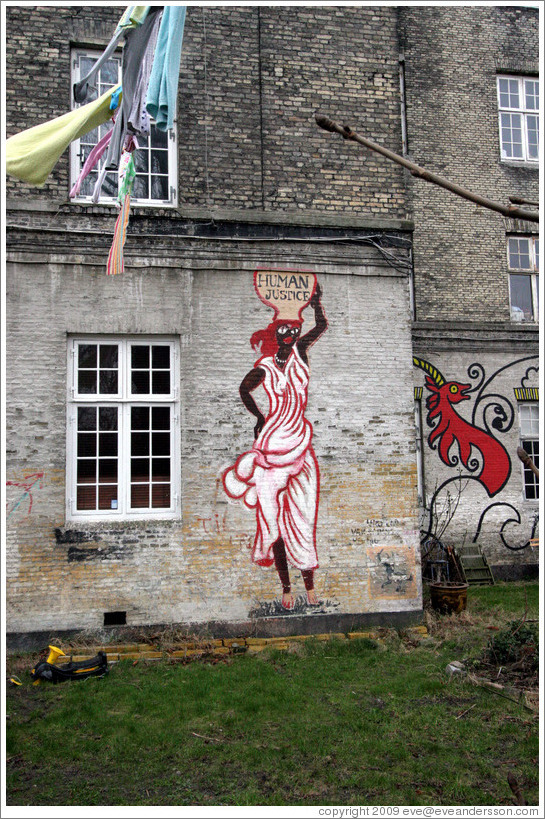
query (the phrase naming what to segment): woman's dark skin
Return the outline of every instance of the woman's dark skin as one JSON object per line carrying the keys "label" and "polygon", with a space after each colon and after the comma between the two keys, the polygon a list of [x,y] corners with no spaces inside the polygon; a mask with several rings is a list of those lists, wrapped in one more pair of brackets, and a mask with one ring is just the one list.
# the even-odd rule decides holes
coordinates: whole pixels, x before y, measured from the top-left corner
{"label": "woman's dark skin", "polygon": [[[308,304],[313,307],[315,315],[315,326],[306,334],[300,338],[300,327],[293,327],[288,324],[279,326],[276,331],[276,338],[278,345],[278,350],[274,357],[276,366],[283,370],[295,344],[303,362],[308,365],[307,350],[327,329],[327,321],[320,302],[322,291],[318,283],[316,289]],[[254,367],[245,377],[241,383],[239,390],[243,405],[258,419],[254,429],[254,437],[256,440],[264,426],[266,420],[251,394],[263,381],[265,377],[265,371],[259,367]],[[291,610],[294,606],[294,598],[289,585],[289,575],[285,561],[285,548],[283,539],[279,537],[273,546],[273,552],[275,556],[275,564],[283,584],[282,604],[284,608]],[[308,603],[312,606],[320,605],[314,588],[308,588],[305,580]],[[312,577],[314,572],[310,571],[310,585],[313,585]]]}
{"label": "woman's dark skin", "polygon": [[[278,343],[278,351],[275,356],[275,363],[282,371],[295,343],[303,363],[308,364],[307,350],[327,329],[327,322],[320,301],[322,293],[321,287],[317,283],[315,292],[309,302],[315,313],[315,326],[306,334],[299,339],[300,328],[287,325],[282,325],[276,329],[276,339]],[[259,367],[255,367],[246,375],[240,385],[239,392],[244,406],[258,419],[254,429],[254,437],[256,440],[265,423],[265,418],[261,412],[251,394],[263,381],[265,377],[265,371]]]}

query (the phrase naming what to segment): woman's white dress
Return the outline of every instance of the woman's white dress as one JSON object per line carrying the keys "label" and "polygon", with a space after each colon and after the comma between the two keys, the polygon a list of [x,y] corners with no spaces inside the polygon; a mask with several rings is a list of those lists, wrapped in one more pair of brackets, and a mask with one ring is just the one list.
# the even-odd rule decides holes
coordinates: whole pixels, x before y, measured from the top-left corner
{"label": "woman's white dress", "polygon": [[269,566],[274,562],[272,544],[281,536],[284,541],[288,563],[299,569],[315,569],[318,565],[316,547],[316,525],[319,491],[319,469],[312,446],[312,426],[305,416],[309,375],[309,368],[294,347],[283,370],[276,367],[273,356],[262,357],[255,365],[265,371],[263,385],[269,399],[269,412],[263,428],[250,451],[243,453],[223,475],[224,488],[230,498],[242,501],[247,508],[256,509],[257,530],[251,559],[260,565]]}

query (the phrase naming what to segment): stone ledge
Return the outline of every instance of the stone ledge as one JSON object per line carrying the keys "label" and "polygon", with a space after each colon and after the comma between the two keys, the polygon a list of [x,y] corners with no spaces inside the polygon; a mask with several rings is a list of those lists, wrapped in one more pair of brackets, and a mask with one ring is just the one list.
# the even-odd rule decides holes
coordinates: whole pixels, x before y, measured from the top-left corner
{"label": "stone ledge", "polygon": [[[167,649],[160,649],[149,644],[103,645],[98,644],[84,648],[77,648],[58,658],[55,664],[62,665],[69,662],[82,662],[94,657],[100,651],[105,651],[109,665],[125,660],[138,661],[145,661],[197,659],[205,657],[258,653],[267,649],[285,651],[303,641],[311,639],[321,642],[333,640],[350,641],[361,639],[368,639],[383,645],[388,634],[396,629],[382,629],[359,632],[338,632],[287,637],[255,638],[251,637],[227,638],[220,640],[205,641],[200,645],[194,641],[178,643]],[[403,629],[409,635],[424,637],[428,635],[427,627],[420,625]]]}

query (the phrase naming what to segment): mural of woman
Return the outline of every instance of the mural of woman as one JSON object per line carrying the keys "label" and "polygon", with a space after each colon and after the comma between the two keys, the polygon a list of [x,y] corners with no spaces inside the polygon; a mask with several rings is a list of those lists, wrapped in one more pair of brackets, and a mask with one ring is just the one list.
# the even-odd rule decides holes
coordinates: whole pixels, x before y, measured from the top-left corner
{"label": "mural of woman", "polygon": [[[309,606],[320,605],[314,587],[314,572],[318,565],[316,545],[316,527],[319,492],[319,468],[312,445],[312,426],[305,416],[309,378],[308,349],[325,331],[328,325],[321,303],[322,290],[313,277],[315,285],[311,296],[299,311],[298,318],[281,318],[281,308],[276,309],[276,317],[268,327],[253,334],[250,341],[253,348],[261,353],[253,368],[244,378],[240,386],[240,396],[245,407],[257,420],[254,429],[255,440],[252,449],[242,454],[223,475],[223,485],[229,498],[242,501],[247,508],[256,510],[257,529],[252,552],[252,561],[261,566],[275,565],[282,587],[282,606],[289,611],[294,608],[288,564],[301,571]],[[301,337],[301,311],[308,304],[314,309],[315,326]],[[262,384],[270,403],[266,416],[261,412],[252,394]]]}

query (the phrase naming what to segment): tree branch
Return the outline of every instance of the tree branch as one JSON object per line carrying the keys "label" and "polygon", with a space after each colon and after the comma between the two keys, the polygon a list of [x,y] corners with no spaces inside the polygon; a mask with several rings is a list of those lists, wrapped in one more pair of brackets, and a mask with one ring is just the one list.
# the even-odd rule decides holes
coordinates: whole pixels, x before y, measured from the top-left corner
{"label": "tree branch", "polygon": [[346,139],[357,142],[362,145],[385,156],[391,160],[407,168],[413,175],[444,188],[483,207],[496,211],[510,218],[521,219],[533,222],[539,222],[539,214],[531,211],[521,209],[512,205],[506,206],[472,192],[454,183],[419,166],[411,161],[356,133],[347,126],[342,126],[325,116],[316,114],[315,119],[318,126],[325,130],[338,133]]}

